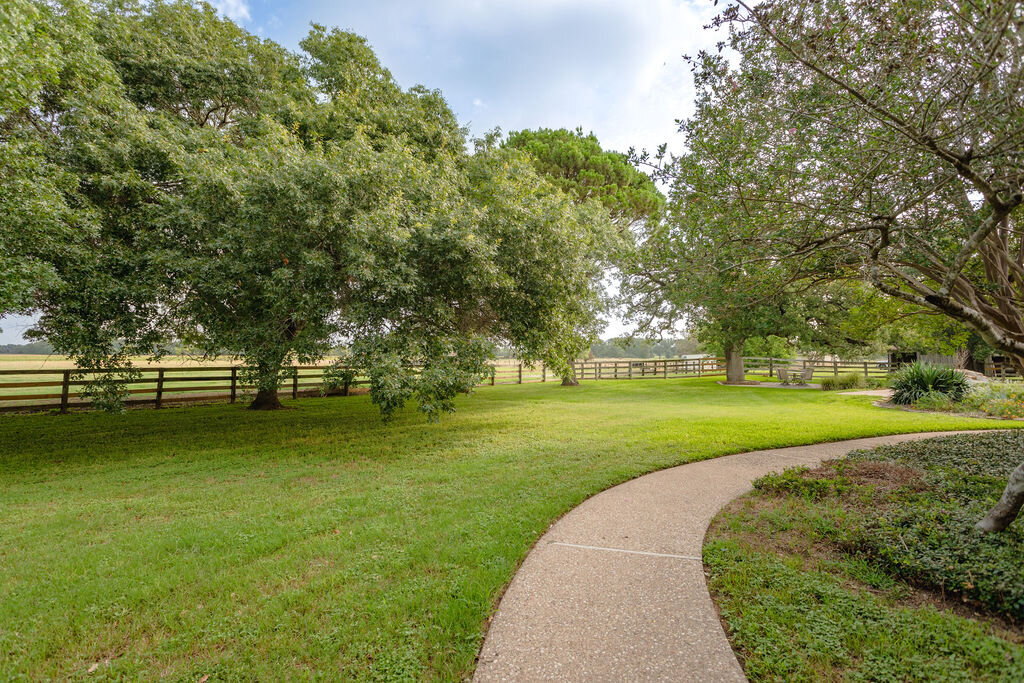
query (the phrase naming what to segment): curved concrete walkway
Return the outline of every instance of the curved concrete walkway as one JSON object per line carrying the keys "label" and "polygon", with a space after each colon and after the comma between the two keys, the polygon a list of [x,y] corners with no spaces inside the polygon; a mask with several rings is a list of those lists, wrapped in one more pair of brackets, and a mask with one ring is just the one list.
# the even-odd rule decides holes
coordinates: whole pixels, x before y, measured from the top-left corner
{"label": "curved concrete walkway", "polygon": [[474,679],[478,681],[603,680],[743,681],[745,676],[727,640],[706,585],[701,556],[704,535],[712,518],[727,503],[750,489],[753,479],[794,465],[814,465],[858,449],[952,433],[944,432],[890,436],[744,453],[683,465],[642,476],[591,497],[552,526],[529,554],[502,599],[484,643]]}

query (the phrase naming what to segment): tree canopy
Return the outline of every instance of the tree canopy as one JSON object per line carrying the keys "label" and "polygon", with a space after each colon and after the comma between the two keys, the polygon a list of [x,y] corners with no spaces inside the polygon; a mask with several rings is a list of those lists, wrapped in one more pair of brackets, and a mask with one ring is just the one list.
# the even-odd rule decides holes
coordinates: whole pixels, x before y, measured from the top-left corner
{"label": "tree canopy", "polygon": [[[1024,235],[1019,227],[1024,191],[1024,6],[1014,0],[978,3],[929,0],[769,0],[756,4],[738,0],[713,22],[730,30],[727,46],[737,55],[702,53],[692,60],[698,91],[696,127],[689,130],[697,167],[717,180],[705,187],[716,214],[737,213],[733,227],[752,219],[757,228],[739,231],[723,243],[744,256],[731,258],[730,270],[786,268],[788,284],[856,279],[909,306],[945,316],[969,329],[986,345],[1007,355],[1024,374]],[[1024,464],[1012,474],[1002,501],[978,527],[988,530],[1005,528],[1024,504]]]}
{"label": "tree canopy", "polygon": [[666,333],[684,325],[700,342],[725,354],[728,382],[744,381],[742,354],[747,343],[774,338],[809,349],[833,351],[859,349],[863,344],[842,327],[846,316],[862,297],[860,289],[840,281],[840,274],[823,272],[810,279],[799,278],[800,266],[796,259],[766,257],[756,244],[764,222],[772,220],[771,205],[748,203],[730,194],[734,186],[764,183],[751,159],[765,130],[754,123],[743,125],[739,135],[729,134],[740,127],[726,114],[740,93],[718,100],[705,89],[698,100],[696,114],[680,126],[688,150],[685,154],[653,160],[640,156],[637,161],[654,165],[654,176],[669,186],[669,200],[664,220],[636,227],[637,247],[623,259],[621,293],[627,319],[637,325],[640,334]]}
{"label": "tree canopy", "polygon": [[[69,0],[62,4],[26,3],[15,8],[57,37],[74,38],[90,60],[68,59],[58,40],[52,50],[33,53],[16,34],[23,86],[3,95],[4,161],[25,169],[15,181],[27,185],[44,172],[50,180],[32,211],[9,203],[25,199],[13,191],[0,193],[5,222],[20,215],[35,222],[35,234],[60,244],[3,241],[0,268],[21,268],[17,288],[4,293],[4,311],[34,309],[43,313],[36,334],[83,366],[131,372],[131,356],[156,354],[178,340],[209,355],[225,354],[242,359],[259,407],[276,407],[282,368],[294,361],[314,362],[341,341],[352,350],[346,362],[371,377],[371,394],[386,416],[413,397],[428,415],[451,409],[454,393],[467,390],[487,372],[484,361],[496,342],[512,348],[525,360],[543,360],[556,369],[564,367],[570,350],[585,344],[599,294],[592,254],[612,234],[608,217],[590,204],[578,204],[536,173],[524,153],[482,142],[469,154],[464,133],[440,93],[420,86],[402,90],[360,36],[315,25],[296,53],[254,36],[202,3],[113,1],[88,8]],[[95,386],[98,396],[116,406],[125,384],[113,381]]]}
{"label": "tree canopy", "polygon": [[[733,27],[731,45],[742,55],[738,69],[719,56],[704,56],[699,72],[716,102],[733,101],[728,116],[769,130],[747,165],[763,180],[756,185],[734,184],[728,196],[773,209],[755,240],[766,253],[800,260],[806,274],[837,267],[850,269],[886,294],[956,319],[1024,367],[1024,242],[1018,225],[1024,191],[1024,7],[1011,0],[984,3],[809,1],[793,2],[766,1],[753,8],[742,2],[726,11],[719,20]],[[732,89],[752,94],[748,98],[731,98]]]}
{"label": "tree canopy", "polygon": [[615,224],[625,228],[655,217],[664,206],[664,198],[650,178],[632,164],[627,154],[603,149],[594,133],[584,135],[580,127],[573,131],[558,129],[523,130],[511,133],[505,143],[506,146],[527,152],[533,160],[537,171],[578,202],[596,200],[605,206]]}

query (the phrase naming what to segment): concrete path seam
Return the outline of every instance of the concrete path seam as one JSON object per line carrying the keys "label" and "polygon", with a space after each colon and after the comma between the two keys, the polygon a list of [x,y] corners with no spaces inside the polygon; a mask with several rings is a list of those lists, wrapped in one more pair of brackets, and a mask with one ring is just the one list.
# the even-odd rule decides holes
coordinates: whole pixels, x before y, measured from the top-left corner
{"label": "concrete path seam", "polygon": [[710,521],[724,505],[750,489],[755,478],[796,465],[814,466],[857,449],[957,433],[941,432],[896,435],[749,452],[700,461],[650,473],[603,491],[583,502],[551,526],[527,556],[501,600],[481,650],[474,681],[746,681],[728,641],[707,588],[702,559],[703,539]]}
{"label": "concrete path seam", "polygon": [[581,549],[593,550],[650,556],[702,561],[702,557],[695,557],[691,556],[667,553],[658,553],[625,549],[567,543],[555,541],[551,541],[551,545],[556,545]]}

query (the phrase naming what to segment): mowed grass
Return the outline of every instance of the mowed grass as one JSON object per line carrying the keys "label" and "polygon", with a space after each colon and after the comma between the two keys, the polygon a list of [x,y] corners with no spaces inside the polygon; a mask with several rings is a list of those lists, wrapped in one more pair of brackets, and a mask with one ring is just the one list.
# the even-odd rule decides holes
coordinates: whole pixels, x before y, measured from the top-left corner
{"label": "mowed grass", "polygon": [[470,674],[490,616],[519,563],[551,521],[601,489],[658,468],[745,450],[911,431],[1006,427],[1010,423],[873,408],[869,399],[822,392],[718,386],[713,379],[652,381],[591,382],[572,389],[550,384],[486,388],[458,401],[458,412],[433,425],[411,408],[384,425],[367,397],[300,399],[289,410],[267,413],[220,405],[107,414],[0,415],[0,670],[7,676],[214,679],[460,679]]}

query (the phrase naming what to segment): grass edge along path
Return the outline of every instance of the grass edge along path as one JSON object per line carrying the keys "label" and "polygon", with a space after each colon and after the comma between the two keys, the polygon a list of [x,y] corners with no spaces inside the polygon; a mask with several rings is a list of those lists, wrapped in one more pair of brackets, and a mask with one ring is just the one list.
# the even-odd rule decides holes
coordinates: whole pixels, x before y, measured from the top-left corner
{"label": "grass edge along path", "polygon": [[433,425],[411,409],[384,426],[366,397],[298,400],[293,410],[255,414],[233,405],[110,414],[0,416],[0,643],[0,670],[33,678],[93,674],[130,677],[321,677],[371,680],[460,679],[471,673],[490,615],[522,559],[552,521],[600,490],[648,472],[701,459],[745,451],[886,434],[1012,426],[990,421],[879,410],[865,397],[720,387],[712,379],[590,383],[570,389],[549,384],[484,388],[458,402],[458,412]]}

